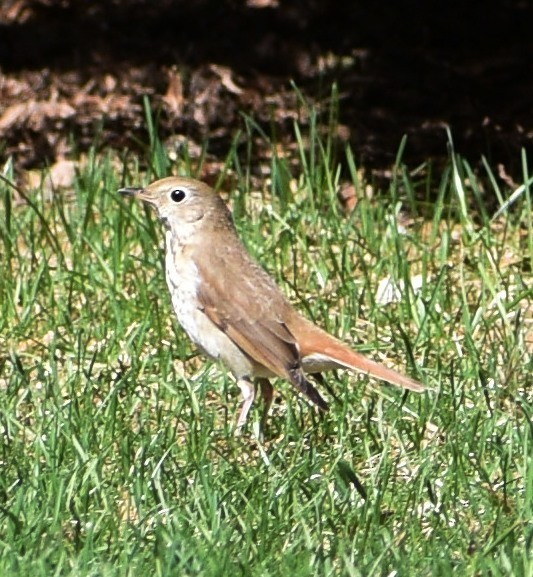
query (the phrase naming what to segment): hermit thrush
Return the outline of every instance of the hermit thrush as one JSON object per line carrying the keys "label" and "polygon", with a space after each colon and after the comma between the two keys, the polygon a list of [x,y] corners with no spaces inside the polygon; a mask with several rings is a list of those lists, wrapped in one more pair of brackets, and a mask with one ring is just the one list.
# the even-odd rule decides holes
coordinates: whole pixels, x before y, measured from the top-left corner
{"label": "hermit thrush", "polygon": [[242,392],[243,402],[237,424],[238,429],[244,424],[255,396],[254,380],[258,383],[265,400],[265,417],[272,400],[273,390],[268,378],[283,377],[324,412],[329,406],[305,375],[319,375],[322,371],[334,369],[354,369],[418,393],[424,390],[423,385],[354,351],[302,316],[293,307],[270,276],[251,257],[237,235],[230,212],[219,195],[206,184],[190,178],[169,177],[154,182],[145,188],[123,188],[119,192],[123,195],[136,197],[154,207],[166,231],[166,279],[177,318],[192,341],[210,357],[221,360],[233,373]]}

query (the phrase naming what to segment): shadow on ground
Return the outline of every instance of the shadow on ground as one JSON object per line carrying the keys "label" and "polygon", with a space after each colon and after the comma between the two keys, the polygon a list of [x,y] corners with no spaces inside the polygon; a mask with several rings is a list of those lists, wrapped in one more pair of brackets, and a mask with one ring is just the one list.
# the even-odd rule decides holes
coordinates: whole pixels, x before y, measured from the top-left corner
{"label": "shadow on ground", "polygon": [[39,166],[71,154],[69,133],[85,148],[94,142],[96,133],[102,145],[134,148],[147,139],[141,96],[148,95],[154,108],[159,109],[162,137],[181,134],[197,142],[208,136],[214,150],[224,154],[236,129],[242,126],[242,110],[265,126],[289,133],[294,118],[306,119],[289,81],[293,80],[318,110],[327,110],[333,81],[338,83],[340,99],[339,140],[350,140],[361,163],[378,170],[391,166],[403,134],[409,136],[404,160],[411,164],[447,156],[444,125],[450,124],[458,150],[476,163],[484,153],[492,166],[502,163],[506,171],[520,176],[520,148],[533,149],[533,38],[529,28],[533,15],[532,2],[525,0],[425,2],[353,2],[248,0],[161,1],[123,0],[90,2],[11,0],[0,7],[0,135],[4,143],[3,155],[13,154],[21,167]]}

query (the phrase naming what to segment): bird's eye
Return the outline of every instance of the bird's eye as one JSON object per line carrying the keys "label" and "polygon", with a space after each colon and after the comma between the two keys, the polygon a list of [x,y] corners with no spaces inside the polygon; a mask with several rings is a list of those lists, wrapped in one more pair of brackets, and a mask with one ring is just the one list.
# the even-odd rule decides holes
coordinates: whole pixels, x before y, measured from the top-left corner
{"label": "bird's eye", "polygon": [[170,197],[174,202],[178,203],[182,202],[186,197],[186,194],[184,190],[180,189],[175,189],[170,192]]}

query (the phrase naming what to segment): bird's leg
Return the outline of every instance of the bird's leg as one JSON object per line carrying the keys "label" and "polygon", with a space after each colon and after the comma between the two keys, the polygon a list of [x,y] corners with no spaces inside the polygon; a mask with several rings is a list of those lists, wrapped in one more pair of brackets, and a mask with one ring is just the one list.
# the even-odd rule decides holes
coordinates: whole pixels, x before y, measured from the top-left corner
{"label": "bird's leg", "polygon": [[262,378],[258,380],[261,395],[263,399],[264,404],[263,413],[260,424],[260,435],[263,436],[265,431],[266,423],[268,415],[273,399],[274,389],[269,380]]}
{"label": "bird's leg", "polygon": [[249,377],[245,377],[238,379],[237,383],[242,393],[243,401],[236,427],[235,434],[240,434],[241,430],[245,423],[250,409],[253,403],[255,396],[255,388],[254,384]]}
{"label": "bird's leg", "polygon": [[[235,434],[239,435],[247,419],[248,414],[255,398],[256,392],[256,387],[249,377],[238,379],[237,383],[242,392],[243,401],[236,427]],[[263,412],[261,419],[259,433],[260,437],[263,437],[269,410],[273,400],[273,395],[274,389],[268,379],[261,378],[257,380],[259,386],[259,390],[264,403]]]}

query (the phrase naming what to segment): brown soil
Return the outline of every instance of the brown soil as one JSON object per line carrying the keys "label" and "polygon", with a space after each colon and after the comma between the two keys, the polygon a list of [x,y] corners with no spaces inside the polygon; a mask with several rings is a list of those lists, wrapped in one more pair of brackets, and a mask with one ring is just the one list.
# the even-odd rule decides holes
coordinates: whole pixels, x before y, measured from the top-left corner
{"label": "brown soil", "polygon": [[291,139],[293,118],[307,118],[289,81],[293,80],[308,100],[327,115],[333,81],[339,85],[340,123],[336,138],[350,141],[360,163],[378,170],[391,166],[403,134],[409,137],[404,159],[408,164],[447,157],[445,125],[451,126],[457,150],[475,163],[486,154],[492,167],[502,163],[507,173],[521,177],[520,148],[533,151],[533,3],[528,0],[366,2],[314,0],[159,0],[103,0],[88,2],[69,0],[4,0],[0,7],[0,153],[4,158],[12,154],[18,168],[38,167],[72,155],[72,141],[81,150],[93,145],[142,150],[148,141],[142,96],[149,96],[164,139],[183,138],[200,144],[207,136],[211,153],[224,157],[237,130],[244,126],[242,111],[256,120],[268,133]]}

